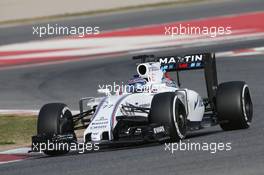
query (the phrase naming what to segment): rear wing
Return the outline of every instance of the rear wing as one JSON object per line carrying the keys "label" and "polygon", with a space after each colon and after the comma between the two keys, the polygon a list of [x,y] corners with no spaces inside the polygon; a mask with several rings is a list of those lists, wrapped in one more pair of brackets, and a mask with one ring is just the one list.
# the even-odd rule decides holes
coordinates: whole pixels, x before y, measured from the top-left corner
{"label": "rear wing", "polygon": [[159,61],[161,65],[161,69],[165,72],[178,71],[189,70],[196,69],[200,69],[204,68],[205,62],[206,57],[210,57],[212,55],[208,54],[194,54],[194,55],[176,56],[170,56],[162,57],[158,58],[158,62]]}
{"label": "rear wing", "polygon": [[142,55],[133,57],[134,60],[141,60],[141,63],[147,62],[151,62],[155,61],[156,62],[160,62],[161,66],[161,69],[165,72],[177,72],[177,77],[179,71],[196,70],[203,69],[206,83],[207,93],[209,102],[211,107],[213,111],[216,111],[215,102],[216,104],[216,92],[218,85],[216,66],[216,62],[215,55],[214,53],[203,53],[199,54],[194,54],[182,56],[167,56],[155,58],[154,55]]}
{"label": "rear wing", "polygon": [[208,97],[209,102],[211,107],[213,111],[217,111],[215,109],[216,96],[216,92],[218,85],[215,54],[213,53],[201,53],[203,54],[198,54],[186,55],[182,57],[176,56],[162,57],[158,58],[158,62],[159,61],[161,65],[161,69],[166,72],[168,72],[177,71],[175,72],[181,71],[192,70],[203,69],[205,78]]}

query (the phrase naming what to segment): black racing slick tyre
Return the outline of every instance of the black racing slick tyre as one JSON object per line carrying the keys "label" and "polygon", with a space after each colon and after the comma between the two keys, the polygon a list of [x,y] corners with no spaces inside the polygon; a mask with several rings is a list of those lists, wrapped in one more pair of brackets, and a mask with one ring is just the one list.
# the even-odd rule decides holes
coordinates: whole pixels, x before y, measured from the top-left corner
{"label": "black racing slick tyre", "polygon": [[[42,107],[39,113],[37,124],[37,134],[40,135],[52,136],[55,135],[63,135],[72,134],[75,136],[74,132],[73,123],[72,113],[66,105],[62,103],[49,103],[51,104],[47,104]],[[63,150],[59,150],[53,149],[55,150],[47,150],[43,151],[45,154],[54,156],[55,155],[60,155],[65,154],[70,151],[67,149]]]}
{"label": "black racing slick tyre", "polygon": [[216,106],[218,118],[221,128],[226,131],[230,130],[245,129],[249,128],[252,120],[253,112],[253,106],[251,98],[249,89],[246,83],[241,81],[234,81],[232,82],[228,82],[222,83],[218,86],[216,98]]}
{"label": "black racing slick tyre", "polygon": [[187,117],[186,113],[185,108],[182,102],[179,100],[174,92],[167,92],[163,93],[160,93],[155,95],[152,100],[150,114],[149,118],[149,122],[155,124],[164,126],[165,130],[167,131],[170,138],[170,141],[176,141],[176,142],[182,139],[186,136],[187,126],[186,121],[187,123]]}

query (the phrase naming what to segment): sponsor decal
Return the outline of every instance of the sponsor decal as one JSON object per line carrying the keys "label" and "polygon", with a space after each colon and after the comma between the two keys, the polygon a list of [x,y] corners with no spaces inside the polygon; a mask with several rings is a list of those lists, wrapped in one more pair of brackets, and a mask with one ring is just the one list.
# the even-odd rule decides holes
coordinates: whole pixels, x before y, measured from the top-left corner
{"label": "sponsor decal", "polygon": [[196,101],[194,103],[194,109],[195,111],[196,107],[203,107],[204,106],[202,98],[199,96],[198,96]]}
{"label": "sponsor decal", "polygon": [[91,126],[91,129],[103,129],[108,127],[105,125],[99,125],[97,126]]}
{"label": "sponsor decal", "polygon": [[164,133],[165,131],[164,127],[162,126],[157,127],[153,128],[153,132],[156,134],[160,133]]}
{"label": "sponsor decal", "polygon": [[159,62],[162,64],[178,63],[182,63],[197,62],[202,62],[203,58],[203,55],[201,54],[197,54],[199,55],[189,55],[182,57],[178,57],[170,56],[172,57],[159,58]]}
{"label": "sponsor decal", "polygon": [[92,122],[91,125],[101,125],[108,124],[108,121],[103,121],[105,122]]}
{"label": "sponsor decal", "polygon": [[187,55],[182,57],[178,56],[173,56],[163,57],[159,58],[159,61],[161,65],[161,67],[160,67],[163,72],[177,70],[193,69],[202,68],[204,63],[203,64],[203,59],[204,55],[202,54],[197,54],[193,55]]}

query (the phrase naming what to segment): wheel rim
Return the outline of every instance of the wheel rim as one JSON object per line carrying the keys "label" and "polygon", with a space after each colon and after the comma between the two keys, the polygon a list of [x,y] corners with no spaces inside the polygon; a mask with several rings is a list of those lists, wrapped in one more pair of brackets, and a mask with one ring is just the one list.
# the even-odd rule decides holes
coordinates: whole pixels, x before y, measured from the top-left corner
{"label": "wheel rim", "polygon": [[179,128],[181,132],[184,130],[185,122],[184,116],[181,112],[179,115],[178,122],[177,120]]}
{"label": "wheel rim", "polygon": [[[173,113],[174,121],[176,129],[177,132],[179,137],[182,139],[185,137],[186,129],[186,119],[184,109],[184,107],[180,105],[180,103],[176,104],[177,98],[174,99],[174,104]],[[178,111],[177,109],[178,107]]]}
{"label": "wheel rim", "polygon": [[245,103],[245,111],[247,118],[247,122],[250,123],[252,119],[252,113],[253,109],[251,108],[253,108],[251,99],[248,88],[246,88],[245,93],[244,99]]}
{"label": "wheel rim", "polygon": [[250,95],[249,90],[247,85],[245,85],[242,92],[242,103],[243,107],[242,107],[244,116],[245,118],[246,123],[247,121],[247,125],[250,125],[252,118],[253,111],[253,107]]}

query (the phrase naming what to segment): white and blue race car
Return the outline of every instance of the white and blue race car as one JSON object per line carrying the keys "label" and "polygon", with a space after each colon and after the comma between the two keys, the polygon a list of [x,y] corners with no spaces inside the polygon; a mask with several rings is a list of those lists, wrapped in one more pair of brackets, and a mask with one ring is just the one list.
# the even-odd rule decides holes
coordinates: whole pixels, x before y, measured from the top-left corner
{"label": "white and blue race car", "polygon": [[[214,54],[208,53],[203,54],[198,54],[182,56],[173,56],[156,58],[152,55],[142,55],[133,58],[140,59],[141,63],[137,65],[137,74],[134,78],[130,80],[125,88],[112,95],[109,89],[99,89],[98,91],[106,96],[96,98],[92,97],[88,97],[80,99],[80,113],[74,116],[64,103],[52,103],[44,105],[39,112],[37,127],[37,135],[32,137],[32,151],[39,151],[35,145],[39,145],[48,141],[55,143],[68,143],[77,142],[75,131],[79,129],[84,129],[83,139],[85,143],[89,142],[101,145],[122,145],[155,142],[159,142],[178,141],[184,138],[189,132],[216,125],[220,125],[223,130],[232,130],[249,128],[252,119],[253,111],[253,107],[248,86],[244,81],[238,81],[226,82],[219,84],[217,80],[216,62]],[[178,71],[191,70],[196,69],[203,69],[205,77],[207,90],[207,97],[202,97],[195,91],[185,88],[180,87],[179,75],[176,82],[169,77],[168,72],[174,72],[178,75]],[[44,150],[44,153],[51,155],[66,154],[69,150],[55,150]]]}

